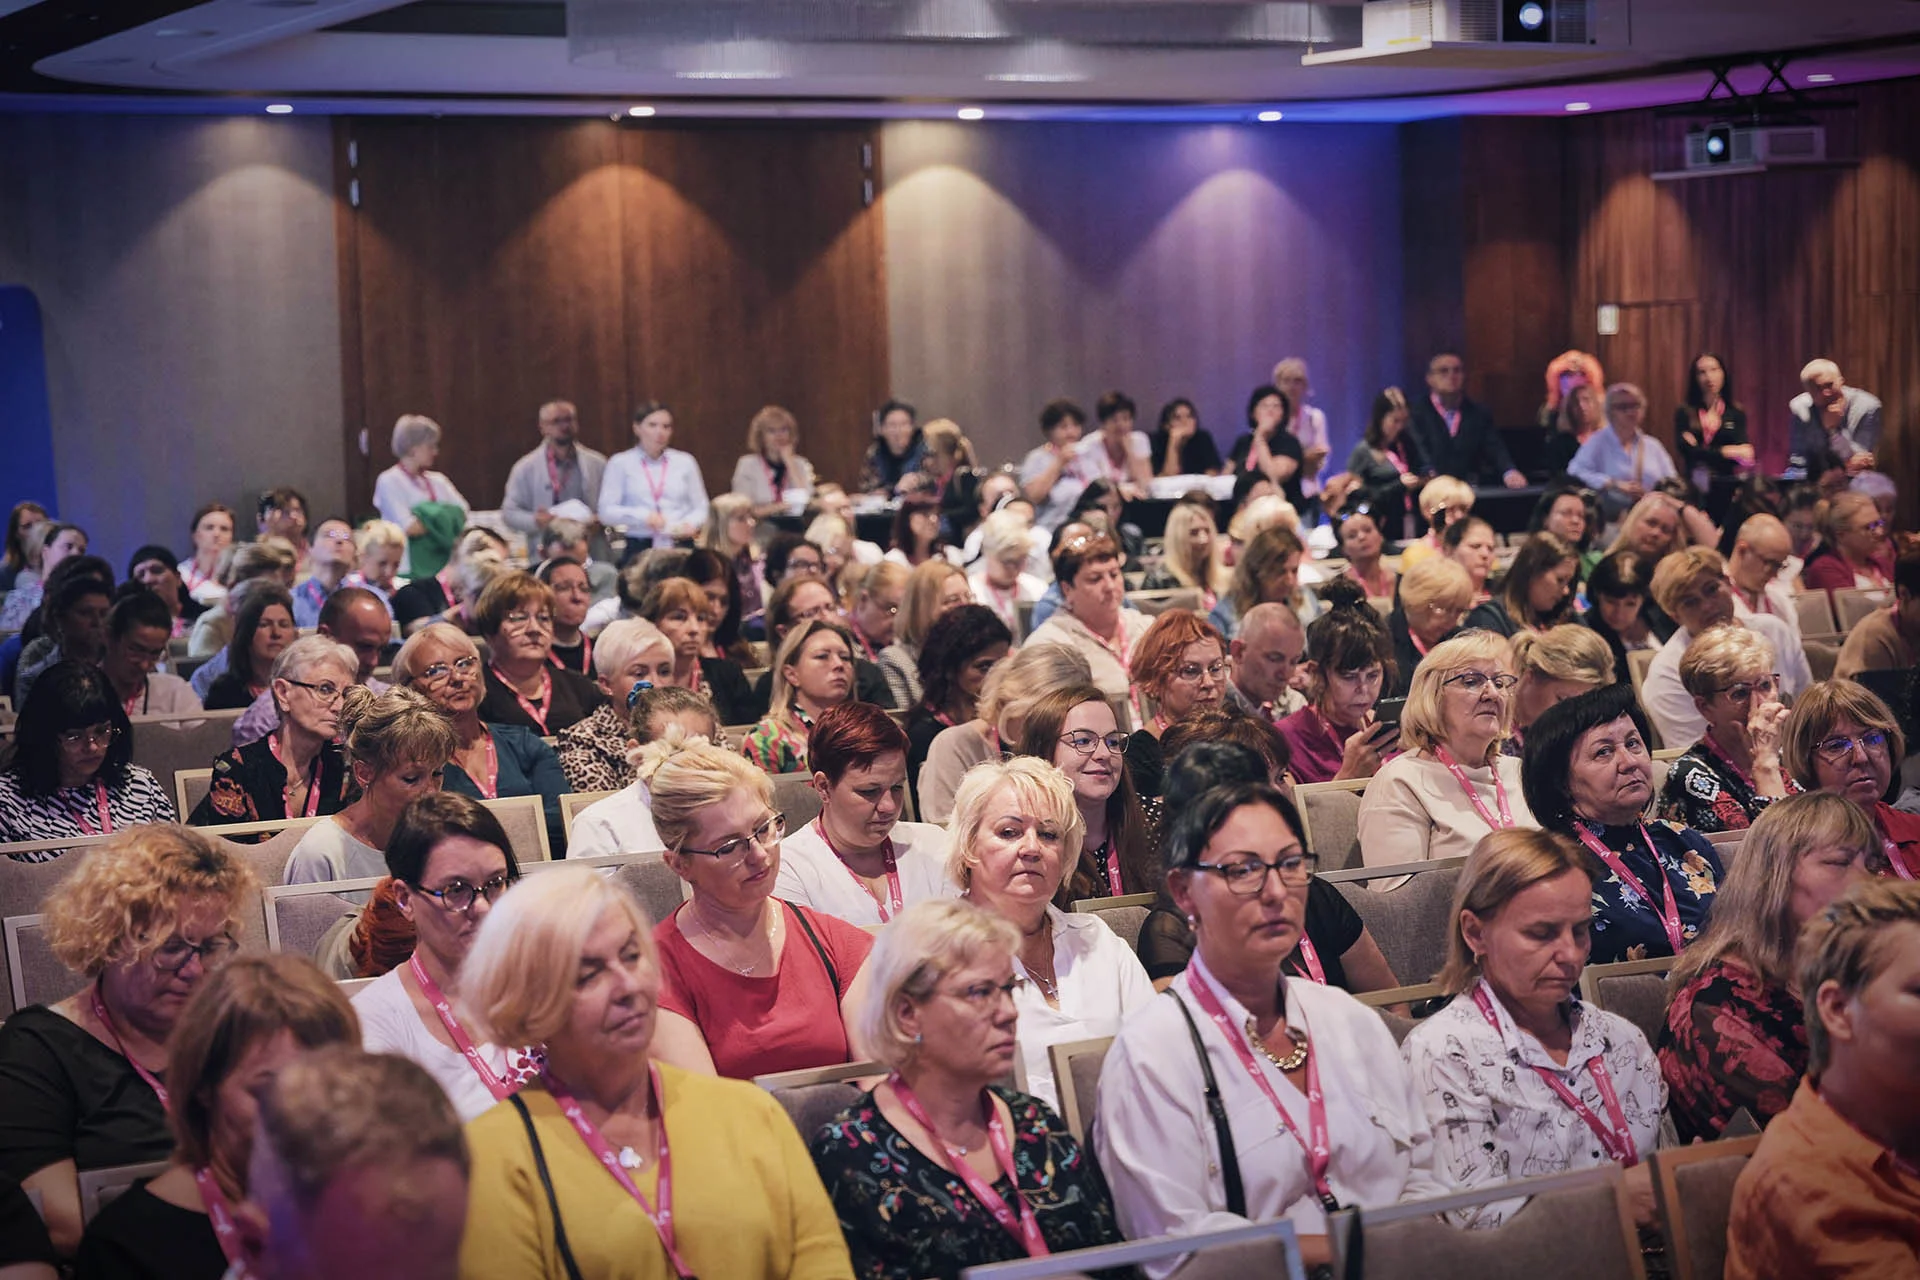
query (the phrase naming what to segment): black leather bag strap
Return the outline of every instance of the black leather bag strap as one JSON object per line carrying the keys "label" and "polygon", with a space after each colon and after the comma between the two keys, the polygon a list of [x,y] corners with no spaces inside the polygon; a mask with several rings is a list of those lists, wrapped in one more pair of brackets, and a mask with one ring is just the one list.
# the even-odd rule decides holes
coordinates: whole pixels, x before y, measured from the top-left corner
{"label": "black leather bag strap", "polygon": [[1227,1210],[1236,1216],[1247,1217],[1246,1200],[1234,1143],[1225,1108],[1207,1052],[1191,1013],[1176,992],[1169,988],[1165,993],[1172,998],[1186,1025],[1203,1073],[1207,1108],[1213,1120],[1227,1202]]}
{"label": "black leather bag strap", "polygon": [[528,1108],[519,1094],[513,1094],[507,1099],[518,1113],[530,1142],[538,1176],[547,1197],[554,1224],[556,1245],[569,1280],[584,1280],[571,1252],[541,1142],[538,1137]]}
{"label": "black leather bag strap", "polygon": [[835,992],[837,1002],[844,995],[836,969],[805,913],[793,903],[781,900],[783,905],[791,912],[802,928],[825,969]]}

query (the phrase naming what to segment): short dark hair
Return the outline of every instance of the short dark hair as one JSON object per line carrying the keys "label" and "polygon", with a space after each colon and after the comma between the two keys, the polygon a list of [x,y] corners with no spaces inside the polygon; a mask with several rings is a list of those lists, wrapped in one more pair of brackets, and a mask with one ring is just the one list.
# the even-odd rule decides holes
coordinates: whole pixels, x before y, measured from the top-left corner
{"label": "short dark hair", "polygon": [[788,531],[780,531],[767,542],[763,564],[767,581],[776,584],[785,575],[790,558],[794,551],[811,544],[800,534]]}
{"label": "short dark hair", "polygon": [[952,699],[958,683],[960,669],[977,655],[996,644],[1011,644],[1013,638],[1009,628],[992,608],[979,604],[967,604],[947,611],[933,622],[922,644],[918,665],[923,691],[923,704],[935,710],[943,710]]}
{"label": "short dark hair", "polygon": [[1491,535],[1495,532],[1490,522],[1479,516],[1469,515],[1447,525],[1441,536],[1443,547],[1450,552],[1459,548],[1475,525],[1485,528]]}
{"label": "short dark hair", "polygon": [[1197,422],[1199,417],[1197,406],[1191,399],[1182,396],[1173,398],[1162,405],[1158,417],[1158,425],[1161,430],[1166,430],[1173,416],[1183,406],[1192,414]]}
{"label": "short dark hair", "polygon": [[1190,867],[1199,860],[1211,838],[1238,809],[1251,805],[1265,806],[1286,820],[1291,807],[1283,794],[1268,781],[1230,781],[1210,788],[1181,809],[1169,829],[1163,850],[1168,870]]}
{"label": "short dark hair", "polygon": [[369,600],[381,606],[384,611],[389,609],[376,593],[362,587],[343,586],[337,588],[327,597],[317,617],[317,627],[333,632],[351,608]]}
{"label": "short dark hair", "polygon": [[385,858],[390,876],[418,889],[433,848],[449,837],[462,836],[499,848],[505,858],[510,881],[519,879],[520,870],[506,832],[493,812],[479,801],[459,792],[437,791],[418,797],[403,810],[386,845]]}
{"label": "short dark hair", "polygon": [[896,411],[905,412],[917,425],[917,412],[914,406],[897,398],[890,398],[875,411],[875,421],[876,425],[883,422],[887,416]]}
{"label": "short dark hair", "polygon": [[[1097,420],[1103,423],[1123,412],[1137,416],[1137,408],[1134,401],[1122,391],[1112,390],[1101,395],[1096,402],[1095,413]],[[1167,414],[1163,409],[1162,418],[1163,425]]]}
{"label": "short dark hair", "polygon": [[1071,400],[1061,398],[1049,402],[1042,410],[1039,421],[1043,433],[1049,433],[1063,422],[1070,419],[1084,427],[1088,417],[1084,410]]}
{"label": "short dark hair", "polygon": [[1377,664],[1382,668],[1384,685],[1391,688],[1397,677],[1397,663],[1392,636],[1383,620],[1368,601],[1363,587],[1352,578],[1340,577],[1321,585],[1319,593],[1326,610],[1305,627],[1308,659],[1315,664],[1314,700],[1324,693],[1331,672],[1363,669]]}
{"label": "short dark hair", "polygon": [[1602,558],[1590,573],[1587,585],[1589,599],[1604,597],[1617,600],[1636,595],[1650,599],[1651,589],[1651,566],[1635,551],[1621,548]]}
{"label": "short dark hair", "polygon": [[906,755],[910,744],[904,731],[888,712],[869,703],[849,700],[823,713],[810,732],[808,740],[808,770],[825,774],[831,784],[837,784],[849,768],[870,767],[880,756],[895,752]]}
{"label": "short dark hair", "polygon": [[1248,428],[1252,429],[1255,423],[1255,409],[1260,402],[1269,397],[1277,397],[1281,402],[1283,423],[1292,417],[1293,406],[1291,400],[1283,390],[1276,385],[1268,383],[1258,386],[1249,394],[1245,414]]}
{"label": "short dark hair", "polygon": [[656,400],[647,400],[639,403],[635,406],[632,413],[631,422],[636,425],[654,413],[664,411],[671,413],[670,407],[663,402]]}
{"label": "short dark hair", "polygon": [[257,519],[263,521],[270,512],[277,509],[284,511],[288,509],[290,504],[298,504],[303,515],[311,516],[311,509],[304,495],[290,486],[276,486],[262,492],[257,503]]}
{"label": "short dark hair", "polygon": [[1630,718],[1644,741],[1652,740],[1648,721],[1629,684],[1624,682],[1602,686],[1551,706],[1529,727],[1525,739],[1522,773],[1524,797],[1538,824],[1549,829],[1570,830],[1574,815],[1569,779],[1571,759],[1578,739],[1587,732],[1625,716]]}
{"label": "short dark hair", "polygon": [[136,628],[157,628],[171,632],[172,614],[156,593],[132,583],[133,590],[123,590],[120,598],[113,606],[108,619],[108,634],[110,639],[119,640]]}
{"label": "short dark hair", "polygon": [[86,597],[96,595],[103,596],[111,602],[114,594],[114,586],[111,580],[89,576],[69,578],[60,583],[57,589],[45,599],[43,618],[49,620],[57,618],[69,611]]}
{"label": "short dark hair", "polygon": [[158,561],[168,569],[177,572],[178,559],[171,550],[163,545],[150,543],[137,548],[128,559],[126,575],[130,579],[141,564]]}
{"label": "short dark hair", "polygon": [[96,665],[79,661],[62,661],[44,670],[33,684],[15,726],[12,769],[19,780],[22,794],[36,798],[52,796],[59,788],[58,736],[64,732],[106,723],[116,730],[98,777],[112,789],[127,782],[132,747],[130,723],[122,703]]}
{"label": "short dark hair", "polygon": [[[1201,795],[1219,786],[1242,783],[1263,784],[1271,783],[1267,756],[1250,745],[1232,740],[1198,740],[1184,747],[1170,763],[1164,776],[1162,791],[1163,813],[1178,815],[1192,805]],[[1305,825],[1289,796],[1275,788],[1280,800],[1276,807],[1294,834],[1305,844]],[[1227,712],[1238,720],[1257,725],[1253,718],[1240,713]]]}

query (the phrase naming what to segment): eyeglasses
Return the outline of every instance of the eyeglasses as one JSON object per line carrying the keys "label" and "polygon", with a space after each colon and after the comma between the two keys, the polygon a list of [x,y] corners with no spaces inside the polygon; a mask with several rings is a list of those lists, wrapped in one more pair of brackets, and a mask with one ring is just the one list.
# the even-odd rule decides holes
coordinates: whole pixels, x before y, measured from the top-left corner
{"label": "eyeglasses", "polygon": [[1186,663],[1179,666],[1174,672],[1174,677],[1182,681],[1191,682],[1199,680],[1203,674],[1217,681],[1224,679],[1227,672],[1227,663],[1223,660],[1217,660],[1209,664]]}
{"label": "eyeglasses", "polygon": [[230,935],[220,934],[196,944],[176,936],[161,945],[152,955],[152,961],[156,968],[166,972],[179,972],[192,958],[199,956],[204,968],[216,968],[223,964],[237,952],[239,944]]}
{"label": "eyeglasses", "polygon": [[1498,693],[1506,694],[1519,682],[1516,676],[1504,673],[1492,675],[1479,671],[1469,670],[1456,673],[1445,678],[1442,683],[1446,685],[1457,686],[1471,693],[1477,693],[1490,682]]}
{"label": "eyeglasses", "polygon": [[683,848],[678,852],[712,857],[719,861],[725,861],[742,855],[750,843],[764,852],[770,852],[784,836],[786,829],[785,817],[777,812],[770,815],[747,836],[728,839],[713,849]]}
{"label": "eyeglasses", "polygon": [[112,725],[96,725],[91,727],[67,730],[59,733],[57,739],[61,745],[69,747],[84,747],[109,746],[120,734],[120,729]]}
{"label": "eyeglasses", "polygon": [[316,684],[298,680],[288,679],[288,684],[308,691],[324,704],[331,703],[344,697],[344,688],[330,681],[326,681]]}
{"label": "eyeglasses", "polygon": [[1123,731],[1116,731],[1101,735],[1089,730],[1077,730],[1061,736],[1058,740],[1083,756],[1091,756],[1096,746],[1103,744],[1111,754],[1123,755],[1132,735]]}
{"label": "eyeglasses", "polygon": [[1887,736],[1883,731],[1867,731],[1857,738],[1842,736],[1830,737],[1816,744],[1814,748],[1815,754],[1830,764],[1840,764],[1850,758],[1856,749],[1868,755],[1884,752],[1887,746]]}
{"label": "eyeglasses", "polygon": [[446,682],[455,672],[466,676],[472,676],[478,669],[478,659],[470,656],[456,660],[451,663],[435,663],[420,671],[419,679],[423,684],[436,685]]}
{"label": "eyeglasses", "polygon": [[419,887],[418,891],[437,900],[444,908],[461,913],[469,911],[477,899],[483,899],[491,906],[512,883],[512,877],[505,871],[492,876],[477,886],[460,879],[454,879],[438,890]]}
{"label": "eyeglasses", "polygon": [[1004,983],[998,984],[986,982],[975,983],[959,990],[941,993],[961,1001],[977,1012],[983,1012],[994,1006],[999,997],[1015,1002],[1019,993],[1028,986],[1027,979],[1017,976]]}
{"label": "eyeglasses", "polygon": [[1777,672],[1769,676],[1753,681],[1738,682],[1723,688],[1718,692],[1724,693],[1731,701],[1738,703],[1749,703],[1755,694],[1765,697],[1773,695],[1780,686],[1781,677]]}
{"label": "eyeglasses", "polygon": [[1876,519],[1866,524],[1858,527],[1857,531],[1877,535],[1884,535],[1887,528],[1886,522],[1882,519]]}
{"label": "eyeglasses", "polygon": [[523,610],[516,610],[505,615],[502,621],[503,627],[523,628],[534,622],[543,627],[550,627],[553,620],[551,612],[544,612],[533,614]]}
{"label": "eyeglasses", "polygon": [[1316,873],[1318,862],[1317,854],[1300,853],[1282,856],[1277,862],[1269,863],[1250,857],[1222,863],[1193,863],[1191,869],[1215,873],[1221,877],[1229,891],[1237,896],[1254,897],[1262,891],[1269,873],[1277,874],[1284,886],[1297,888],[1308,884]]}

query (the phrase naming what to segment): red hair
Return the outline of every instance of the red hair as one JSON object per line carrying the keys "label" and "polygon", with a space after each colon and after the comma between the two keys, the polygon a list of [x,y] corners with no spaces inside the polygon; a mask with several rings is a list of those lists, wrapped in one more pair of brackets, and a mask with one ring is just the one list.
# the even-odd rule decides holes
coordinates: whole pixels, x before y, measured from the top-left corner
{"label": "red hair", "polygon": [[909,741],[903,729],[886,711],[869,703],[849,701],[827,711],[817,721],[809,737],[807,757],[811,770],[825,774],[831,784],[837,784],[848,769],[870,767],[880,755],[897,752],[904,755],[909,750]]}
{"label": "red hair", "polygon": [[1185,649],[1192,644],[1210,640],[1220,645],[1223,658],[1227,647],[1218,630],[1189,609],[1169,609],[1159,615],[1135,645],[1131,657],[1130,670],[1136,682],[1150,691],[1162,689],[1178,667]]}

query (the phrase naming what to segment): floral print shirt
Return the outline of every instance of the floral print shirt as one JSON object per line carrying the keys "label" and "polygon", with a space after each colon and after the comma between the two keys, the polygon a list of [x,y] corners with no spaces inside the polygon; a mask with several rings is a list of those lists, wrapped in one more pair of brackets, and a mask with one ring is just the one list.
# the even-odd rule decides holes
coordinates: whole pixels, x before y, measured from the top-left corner
{"label": "floral print shirt", "polygon": [[[1611,870],[1594,886],[1591,964],[1606,964],[1672,954],[1675,950],[1663,925],[1664,879],[1673,886],[1683,946],[1704,932],[1722,870],[1717,852],[1704,836],[1665,820],[1609,827],[1577,819],[1614,853],[1655,899],[1649,902]],[[1655,847],[1649,849],[1643,828]]]}
{"label": "floral print shirt", "polygon": [[[1774,799],[1757,793],[1749,777],[1742,774],[1712,744],[1711,739],[1705,737],[1672,762],[1660,801],[1661,816],[1699,832],[1719,832],[1745,830]],[[1786,779],[1788,795],[1798,794],[1802,789],[1790,778]]]}
{"label": "floral print shirt", "polygon": [[1717,1139],[1735,1111],[1744,1106],[1761,1125],[1787,1108],[1808,1062],[1809,1052],[1802,1003],[1791,990],[1766,984],[1755,971],[1736,960],[1725,958],[1713,961],[1672,995],[1657,1049],[1680,1142]]}

